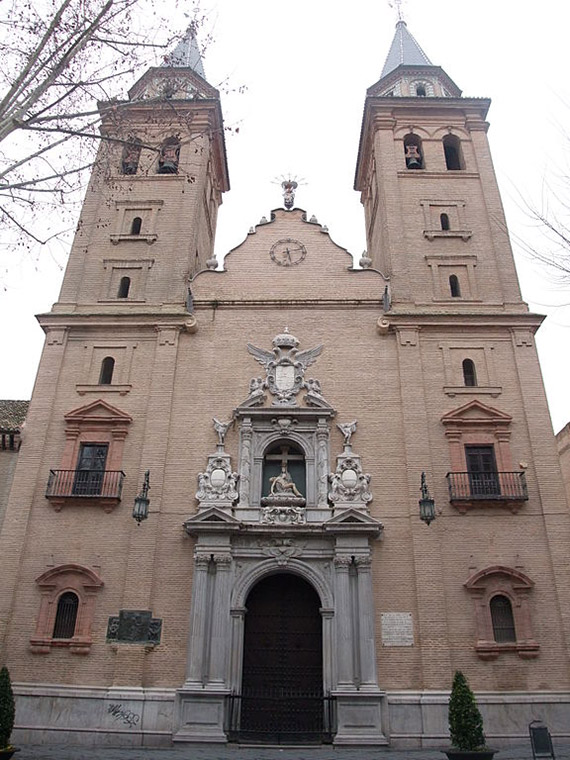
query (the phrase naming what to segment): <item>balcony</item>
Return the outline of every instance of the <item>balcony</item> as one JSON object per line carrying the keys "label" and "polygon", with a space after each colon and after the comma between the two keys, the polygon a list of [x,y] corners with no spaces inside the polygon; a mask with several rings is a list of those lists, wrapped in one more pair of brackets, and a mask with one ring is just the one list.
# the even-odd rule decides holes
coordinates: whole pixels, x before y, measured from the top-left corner
{"label": "balcony", "polygon": [[514,472],[451,472],[446,475],[448,485],[450,502],[462,513],[475,506],[500,506],[508,508],[513,512],[518,512],[524,501],[528,501],[528,491],[524,471],[516,471]]}
{"label": "balcony", "polygon": [[125,475],[123,471],[83,470],[50,470],[50,474],[45,495],[56,511],[60,511],[64,504],[73,503],[95,503],[103,508],[106,512],[110,512],[120,502],[123,482]]}

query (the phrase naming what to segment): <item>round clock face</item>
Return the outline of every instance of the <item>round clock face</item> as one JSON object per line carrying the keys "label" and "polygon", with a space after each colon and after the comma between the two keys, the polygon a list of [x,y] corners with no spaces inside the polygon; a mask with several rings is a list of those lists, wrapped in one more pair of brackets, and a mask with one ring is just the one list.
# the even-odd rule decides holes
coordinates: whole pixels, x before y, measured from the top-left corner
{"label": "round clock face", "polygon": [[280,266],[290,266],[298,264],[304,260],[307,252],[305,247],[302,243],[294,239],[288,238],[280,240],[273,245],[270,250],[270,255],[273,261]]}

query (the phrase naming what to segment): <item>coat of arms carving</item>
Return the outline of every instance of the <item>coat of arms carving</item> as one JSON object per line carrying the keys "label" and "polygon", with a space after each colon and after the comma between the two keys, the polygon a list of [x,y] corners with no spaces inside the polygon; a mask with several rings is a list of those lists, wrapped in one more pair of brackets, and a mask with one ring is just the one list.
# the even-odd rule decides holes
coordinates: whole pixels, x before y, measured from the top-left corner
{"label": "coat of arms carving", "polygon": [[278,335],[272,340],[273,346],[272,352],[247,343],[248,352],[266,369],[266,379],[256,378],[250,383],[250,396],[245,403],[252,406],[263,404],[265,397],[263,392],[266,388],[273,396],[272,406],[297,406],[296,396],[303,388],[307,390],[306,402],[313,406],[328,406],[321,393],[320,383],[316,380],[305,380],[305,373],[308,367],[314,363],[323,350],[323,346],[319,345],[314,348],[298,351],[299,340],[289,333],[286,328],[284,333]]}

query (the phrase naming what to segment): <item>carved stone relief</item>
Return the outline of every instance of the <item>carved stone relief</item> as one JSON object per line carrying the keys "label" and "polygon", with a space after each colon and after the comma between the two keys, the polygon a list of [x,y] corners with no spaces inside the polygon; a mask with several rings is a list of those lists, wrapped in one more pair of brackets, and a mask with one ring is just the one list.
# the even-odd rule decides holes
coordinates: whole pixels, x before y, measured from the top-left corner
{"label": "carved stone relief", "polygon": [[268,351],[248,343],[247,347],[249,352],[266,370],[266,378],[252,378],[249,396],[242,406],[254,406],[263,404],[266,398],[263,392],[267,388],[273,397],[272,406],[298,406],[296,397],[302,389],[308,390],[304,400],[310,406],[329,406],[322,394],[320,382],[314,379],[305,379],[305,370],[316,361],[322,350],[322,345],[302,351],[298,351],[299,340],[286,331],[273,339],[273,351]]}
{"label": "carved stone relief", "polygon": [[366,509],[368,504],[373,498],[369,489],[370,475],[363,472],[361,464],[361,457],[353,453],[351,445],[351,438],[356,430],[357,423],[356,420],[350,423],[337,425],[343,434],[344,438],[343,453],[337,456],[337,470],[329,475],[330,489],[328,499],[338,508],[345,508],[354,507]]}
{"label": "carved stone relief", "polygon": [[198,489],[196,496],[201,509],[215,505],[223,507],[232,506],[237,500],[239,495],[237,488],[239,477],[237,473],[232,471],[230,455],[224,451],[224,443],[226,434],[231,422],[223,423],[214,418],[214,428],[218,436],[217,452],[209,456],[206,470],[198,475]]}

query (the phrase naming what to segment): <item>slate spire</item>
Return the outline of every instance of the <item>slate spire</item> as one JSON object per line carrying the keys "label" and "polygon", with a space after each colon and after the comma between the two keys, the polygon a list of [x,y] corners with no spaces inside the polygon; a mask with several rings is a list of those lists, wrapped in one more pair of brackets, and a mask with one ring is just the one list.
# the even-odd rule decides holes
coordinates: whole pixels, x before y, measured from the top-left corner
{"label": "slate spire", "polygon": [[401,19],[397,23],[394,37],[381,74],[381,79],[401,65],[414,65],[429,66],[433,65],[411,33],[409,32],[405,21]]}
{"label": "slate spire", "polygon": [[189,67],[204,79],[206,79],[196,33],[196,25],[192,22],[188,27],[184,36],[178,43],[176,47],[165,57],[165,61],[162,65],[166,67]]}

